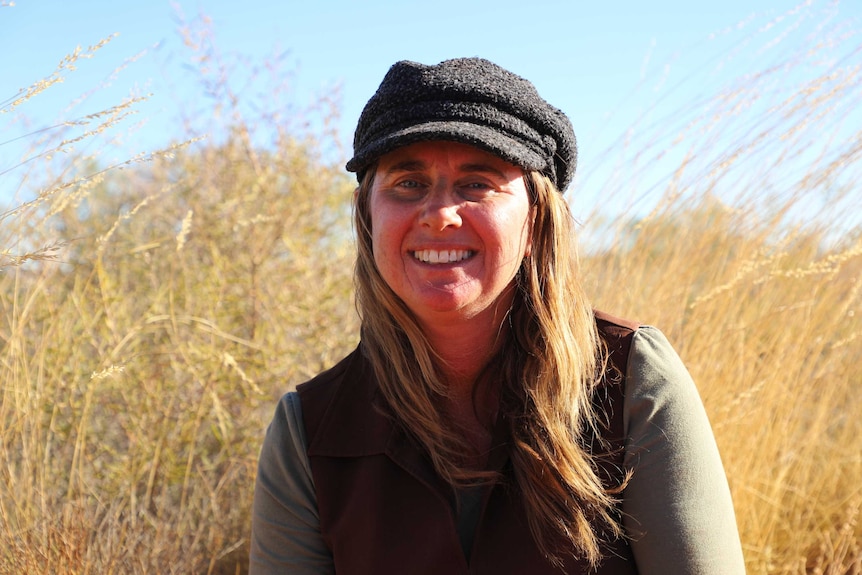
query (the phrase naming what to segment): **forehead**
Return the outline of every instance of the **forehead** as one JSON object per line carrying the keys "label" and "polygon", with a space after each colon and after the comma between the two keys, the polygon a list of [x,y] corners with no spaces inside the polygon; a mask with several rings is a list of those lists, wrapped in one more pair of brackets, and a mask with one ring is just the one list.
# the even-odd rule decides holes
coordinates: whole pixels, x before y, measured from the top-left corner
{"label": "forehead", "polygon": [[519,167],[514,165],[491,153],[477,147],[457,142],[443,141],[429,141],[416,143],[404,146],[386,154],[379,159],[377,165],[378,172],[387,172],[405,170],[419,170],[437,168],[444,166],[450,168],[469,171],[491,171],[507,177],[519,177],[523,175],[523,170]]}

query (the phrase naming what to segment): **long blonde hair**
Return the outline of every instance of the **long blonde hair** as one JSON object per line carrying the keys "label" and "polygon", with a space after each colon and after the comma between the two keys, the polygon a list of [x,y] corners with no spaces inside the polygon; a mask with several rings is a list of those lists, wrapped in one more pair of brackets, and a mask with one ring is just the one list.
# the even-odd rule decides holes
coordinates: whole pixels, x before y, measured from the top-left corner
{"label": "long blonde hair", "polygon": [[[592,398],[604,364],[601,342],[597,333],[592,309],[580,285],[574,223],[565,199],[546,176],[533,171],[523,176],[536,211],[532,233],[532,253],[522,264],[516,276],[517,291],[507,319],[512,329],[486,370],[500,383],[500,415],[508,422],[511,439],[510,455],[516,489],[520,490],[533,538],[549,559],[558,564],[565,549],[596,564],[600,558],[599,533],[620,536],[621,530],[614,514],[614,489],[603,486],[586,438],[597,436]],[[440,367],[441,363],[409,309],[384,281],[374,263],[369,199],[375,170],[368,169],[355,195],[354,216],[358,244],[355,272],[357,307],[361,317],[363,348],[375,370],[380,389],[395,419],[425,447],[438,474],[456,488],[495,478],[494,472],[478,471],[465,464],[464,454],[472,449],[440,407],[448,391]]]}

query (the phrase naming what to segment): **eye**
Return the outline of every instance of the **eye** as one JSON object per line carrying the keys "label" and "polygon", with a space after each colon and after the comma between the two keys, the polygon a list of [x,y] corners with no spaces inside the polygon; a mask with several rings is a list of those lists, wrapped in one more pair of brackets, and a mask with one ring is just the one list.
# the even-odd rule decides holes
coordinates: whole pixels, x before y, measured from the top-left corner
{"label": "eye", "polygon": [[387,186],[389,191],[389,195],[395,199],[402,201],[414,201],[422,198],[426,192],[427,186],[421,179],[408,176],[394,181],[391,185]]}
{"label": "eye", "polygon": [[462,196],[471,201],[477,201],[493,194],[497,189],[487,181],[479,180],[474,181],[469,181],[459,184],[459,189]]}

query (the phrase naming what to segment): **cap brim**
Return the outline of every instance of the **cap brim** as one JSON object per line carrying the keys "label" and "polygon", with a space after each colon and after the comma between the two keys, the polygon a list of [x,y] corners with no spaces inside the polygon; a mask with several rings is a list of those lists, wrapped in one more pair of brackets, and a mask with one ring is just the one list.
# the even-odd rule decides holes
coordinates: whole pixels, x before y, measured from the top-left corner
{"label": "cap brim", "polygon": [[373,140],[355,152],[354,156],[346,165],[347,171],[362,173],[380,157],[401,147],[423,141],[453,141],[475,146],[491,153],[515,165],[527,170],[547,171],[546,162],[542,155],[514,139],[508,137],[496,129],[468,122],[446,121],[435,121],[414,125],[389,133],[385,137]]}

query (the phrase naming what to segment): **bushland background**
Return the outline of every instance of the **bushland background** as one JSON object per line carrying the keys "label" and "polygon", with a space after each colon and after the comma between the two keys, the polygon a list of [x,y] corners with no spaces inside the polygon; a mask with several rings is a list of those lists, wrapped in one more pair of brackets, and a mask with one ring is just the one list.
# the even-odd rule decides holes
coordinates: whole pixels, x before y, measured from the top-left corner
{"label": "bushland background", "polygon": [[[125,124],[140,100],[134,98],[24,139],[20,163],[0,167],[0,179],[32,194],[32,200],[0,210],[0,573],[246,573],[249,519],[257,452],[278,396],[337,360],[355,345],[357,324],[351,296],[352,253],[349,199],[354,184],[343,170],[328,101],[287,118],[273,104],[278,87],[257,96],[250,108],[230,83],[220,83],[209,105],[219,136],[206,138],[178,127],[174,145],[118,160],[104,159],[95,143]],[[732,489],[749,573],[862,573],[862,374],[862,230],[860,226],[862,139],[850,112],[861,103],[859,32],[849,28],[790,51],[777,63],[736,80],[711,96],[625,135],[605,160],[616,169],[602,186],[603,201],[579,217],[583,242],[583,271],[597,307],[659,326],[668,334],[696,379],[715,431]],[[108,41],[71,55],[21,93],[0,95],[0,112],[17,112],[41,91],[59,89],[54,79],[72,72],[76,61],[110,49]],[[212,82],[222,61],[211,43],[188,42],[199,58],[201,82]],[[659,181],[645,185],[641,170],[670,157],[675,168]],[[809,58],[830,61],[815,74],[800,74]],[[649,209],[633,213],[624,208],[646,197]]]}

